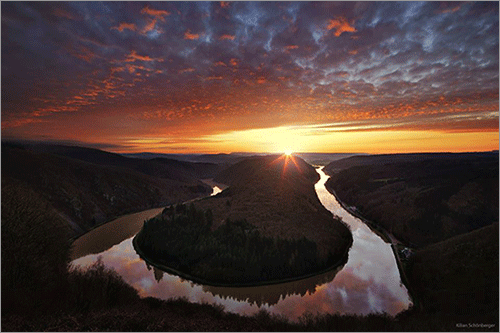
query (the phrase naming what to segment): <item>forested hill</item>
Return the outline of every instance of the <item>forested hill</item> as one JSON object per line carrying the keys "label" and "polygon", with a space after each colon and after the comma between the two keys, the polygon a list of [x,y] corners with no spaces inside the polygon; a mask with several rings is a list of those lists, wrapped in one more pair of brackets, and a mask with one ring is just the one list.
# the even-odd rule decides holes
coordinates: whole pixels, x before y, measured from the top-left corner
{"label": "forested hill", "polygon": [[440,241],[456,235],[462,234],[498,221],[499,183],[498,174],[499,170],[498,151],[481,153],[409,154],[357,156],[333,162],[326,166],[324,171],[331,175],[326,187],[338,194],[339,199],[350,206],[355,206],[359,213],[390,231],[399,239],[408,244],[419,247]]}
{"label": "forested hill", "polygon": [[278,180],[299,182],[306,181],[314,183],[319,180],[319,176],[313,167],[300,158],[294,156],[274,155],[268,156],[253,156],[235,164],[218,174],[215,180],[221,183],[237,187],[248,185],[248,181],[251,179],[253,183],[266,181],[271,182]]}
{"label": "forested hill", "polygon": [[[102,223],[107,222],[121,215],[150,208],[164,206],[211,194],[211,188],[199,181],[195,175],[204,174],[198,170],[199,165],[186,162],[168,161],[141,161],[94,149],[75,147],[40,145],[36,147],[2,143],[2,194],[7,194],[4,190],[10,187],[29,188],[49,203],[71,228],[71,236],[76,237]],[[2,209],[10,208],[2,205]]]}
{"label": "forested hill", "polygon": [[217,176],[215,180],[230,185],[227,189],[215,196],[196,201],[187,206],[183,205],[166,208],[161,215],[146,222],[133,242],[141,255],[163,269],[174,269],[191,280],[211,284],[248,285],[300,278],[342,264],[352,243],[352,237],[349,228],[322,206],[313,187],[319,177],[314,168],[298,157],[273,155],[248,158],[230,167]]}
{"label": "forested hill", "polygon": [[112,153],[92,148],[42,143],[24,143],[19,146],[37,153],[44,153],[62,156],[87,162],[94,164],[117,167],[136,171],[151,176],[189,182],[194,179],[212,178],[224,168],[220,164],[214,163],[182,161],[174,158],[157,157],[146,159],[127,157],[120,154]]}
{"label": "forested hill", "polygon": [[199,202],[197,206],[206,209],[210,208],[213,212],[215,226],[219,225],[228,218],[235,220],[245,219],[251,224],[257,227],[263,235],[291,239],[298,239],[305,237],[317,243],[319,251],[324,255],[329,252],[343,252],[352,238],[350,232],[344,224],[334,219],[331,213],[322,206],[313,187],[319,177],[314,168],[296,156],[272,155],[271,156],[251,157],[230,167],[218,175],[215,179],[219,182],[228,184],[229,188],[216,196]]}

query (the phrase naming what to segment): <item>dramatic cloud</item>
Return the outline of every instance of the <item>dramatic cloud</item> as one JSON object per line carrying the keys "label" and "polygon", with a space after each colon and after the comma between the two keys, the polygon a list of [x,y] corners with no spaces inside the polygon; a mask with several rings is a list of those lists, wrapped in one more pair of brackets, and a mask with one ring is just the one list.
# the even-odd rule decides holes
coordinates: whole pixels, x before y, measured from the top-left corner
{"label": "dramatic cloud", "polygon": [[[498,2],[154,2],[2,2],[2,137],[48,138],[120,146],[122,137],[144,139],[166,136],[177,142],[241,131],[278,128],[282,126],[302,126],[308,130],[308,139],[314,137],[318,150],[333,150],[320,144],[326,136],[335,133],[368,132],[394,130],[449,133],[479,133],[490,138],[498,136],[499,48]],[[196,141],[192,148],[198,152],[215,149]],[[496,149],[499,143],[487,140],[478,149]],[[223,151],[231,150],[237,143],[227,141],[227,146],[216,148]],[[468,150],[467,141],[463,143],[454,150]],[[181,148],[167,143],[164,150]],[[448,149],[444,141],[440,150]],[[431,148],[415,146],[414,150]]]}
{"label": "dramatic cloud", "polygon": [[123,23],[125,22],[121,23],[117,26],[115,27],[111,27],[111,29],[115,29],[121,32],[122,32],[126,29],[133,31],[135,31],[137,30],[137,26],[135,24],[131,23]]}
{"label": "dramatic cloud", "polygon": [[193,40],[199,39],[200,35],[198,34],[194,34],[190,33],[190,31],[189,30],[184,33],[184,39]]}
{"label": "dramatic cloud", "polygon": [[335,30],[334,33],[335,36],[338,37],[344,32],[355,32],[357,31],[352,25],[348,23],[346,19],[342,17],[337,18],[329,20],[328,27],[327,25],[327,30]]}
{"label": "dramatic cloud", "polygon": [[159,10],[153,9],[148,6],[146,6],[141,10],[141,14],[145,14],[156,17],[158,19],[162,21],[165,21],[165,16],[169,16],[170,14],[170,12],[165,10]]}
{"label": "dramatic cloud", "polygon": [[233,40],[237,37],[233,35],[223,34],[225,35],[220,36],[219,39],[222,40]]}

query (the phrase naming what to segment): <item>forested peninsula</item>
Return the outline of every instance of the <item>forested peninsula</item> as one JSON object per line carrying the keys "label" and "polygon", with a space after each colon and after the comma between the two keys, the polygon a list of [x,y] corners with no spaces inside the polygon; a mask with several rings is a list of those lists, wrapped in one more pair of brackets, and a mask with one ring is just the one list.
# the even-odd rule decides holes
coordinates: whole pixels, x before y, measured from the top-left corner
{"label": "forested peninsula", "polygon": [[256,285],[305,277],[342,264],[352,243],[352,236],[349,229],[339,218],[335,217],[321,205],[314,189],[314,184],[320,178],[314,168],[296,156],[265,156],[249,158],[232,166],[219,175],[215,180],[230,185],[227,189],[215,196],[187,204],[169,206],[158,216],[145,222],[143,227],[134,240],[134,245],[139,254],[151,264],[173,271],[192,280],[215,285]]}

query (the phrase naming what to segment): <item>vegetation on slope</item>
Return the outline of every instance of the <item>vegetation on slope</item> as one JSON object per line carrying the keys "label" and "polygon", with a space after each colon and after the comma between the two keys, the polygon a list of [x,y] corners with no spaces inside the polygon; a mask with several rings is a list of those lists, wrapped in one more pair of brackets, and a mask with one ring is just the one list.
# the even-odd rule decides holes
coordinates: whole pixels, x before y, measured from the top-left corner
{"label": "vegetation on slope", "polygon": [[331,176],[326,185],[328,189],[335,192],[341,200],[349,206],[355,206],[358,212],[368,219],[377,223],[393,234],[401,241],[414,247],[425,246],[490,224],[498,220],[498,171],[498,152],[479,154],[421,154],[358,156],[330,163],[325,169]]}
{"label": "vegetation on slope", "polygon": [[216,177],[216,181],[231,186],[216,196],[198,201],[194,204],[200,210],[212,210],[214,218],[212,229],[220,227],[227,219],[234,221],[245,220],[256,228],[262,236],[292,240],[299,240],[304,237],[316,243],[319,257],[323,260],[327,260],[330,255],[344,254],[352,242],[352,236],[347,226],[339,219],[335,217],[320,203],[314,188],[314,183],[320,178],[314,168],[298,157],[288,157],[275,155],[249,158],[230,167]]}
{"label": "vegetation on slope", "polygon": [[211,211],[198,211],[192,203],[188,208],[184,205],[166,208],[162,215],[146,221],[140,233],[136,236],[135,243],[140,252],[155,263],[180,271],[191,279],[213,284],[255,284],[305,276],[322,269],[326,269],[342,260],[343,253],[336,257],[332,255],[326,260],[320,260],[315,243],[305,238],[294,240],[267,237],[260,234],[256,227],[243,220],[239,221],[227,221],[215,230],[211,230],[213,219]]}
{"label": "vegetation on slope", "polygon": [[98,165],[109,166],[135,171],[150,176],[186,182],[191,182],[195,179],[211,178],[221,171],[222,167],[214,163],[195,163],[168,158],[163,157],[159,158],[144,159],[138,158],[130,158],[117,154],[91,148],[61,145],[38,142],[36,143],[25,142],[17,144],[25,149],[37,153],[42,153],[62,156]]}
{"label": "vegetation on slope", "polygon": [[426,247],[416,252],[410,259],[406,269],[410,284],[418,296],[420,302],[428,313],[445,318],[449,321],[454,320],[458,323],[479,323],[498,324],[499,286],[499,258],[498,253],[499,249],[498,222],[488,226]]}
{"label": "vegetation on slope", "polygon": [[[124,214],[147,209],[185,201],[194,198],[210,194],[212,189],[193,178],[188,182],[150,176],[127,168],[95,164],[68,157],[39,152],[35,152],[19,147],[6,144],[2,144],[2,183],[23,184],[25,188],[30,188],[50,204],[53,208],[69,225],[72,231],[71,236],[78,236],[98,225]],[[110,153],[100,152],[106,156]]]}
{"label": "vegetation on slope", "polygon": [[352,236],[348,228],[321,205],[314,190],[314,184],[320,177],[312,167],[299,158],[279,156],[251,157],[232,166],[218,176],[216,180],[222,180],[231,186],[216,197],[207,198],[192,204],[187,208],[183,205],[165,210],[161,216],[147,222],[136,238],[136,248],[154,263],[177,270],[195,280],[213,284],[256,284],[306,276],[341,263],[352,243]]}

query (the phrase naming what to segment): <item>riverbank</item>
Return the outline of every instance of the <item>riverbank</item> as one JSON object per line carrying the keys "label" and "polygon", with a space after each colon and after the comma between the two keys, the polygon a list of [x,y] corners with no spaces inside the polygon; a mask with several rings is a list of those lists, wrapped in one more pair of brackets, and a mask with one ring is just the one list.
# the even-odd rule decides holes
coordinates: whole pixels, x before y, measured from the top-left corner
{"label": "riverbank", "polygon": [[143,222],[161,213],[164,208],[160,207],[121,216],[98,227],[97,227],[81,236],[71,243],[70,259],[74,260],[90,254],[100,253],[123,241],[123,240],[134,236],[141,229]]}
{"label": "riverbank", "polygon": [[[172,204],[169,204],[140,211],[128,213],[106,222],[97,225],[85,233],[77,237],[69,239],[72,245],[71,256],[71,261],[88,254],[99,253],[117,244],[127,238],[135,236],[142,226],[144,221],[154,217],[161,213],[163,209],[172,206]],[[213,188],[217,187],[222,190],[227,189],[227,185],[215,182],[211,179],[200,180]],[[105,240],[99,237],[100,232],[95,232],[99,228],[111,229],[117,232],[110,240],[109,236],[113,234],[105,232],[106,236]],[[212,195],[196,197],[182,203],[187,204],[210,198]],[[88,243],[90,239],[92,244],[86,244],[86,249],[80,249],[78,243]],[[123,219],[128,219],[124,223]],[[130,221],[136,221],[131,224]],[[154,212],[150,214],[147,212]]]}
{"label": "riverbank", "polygon": [[422,305],[412,287],[407,276],[403,263],[400,257],[396,246],[402,243],[396,239],[396,238],[382,227],[367,219],[362,216],[357,210],[353,209],[341,200],[333,189],[325,183],[325,187],[329,193],[333,195],[342,208],[346,210],[350,214],[362,221],[366,225],[375,233],[383,239],[387,243],[391,245],[392,252],[393,252],[400,276],[402,282],[407,289],[410,297],[413,303],[413,306],[422,311]]}

